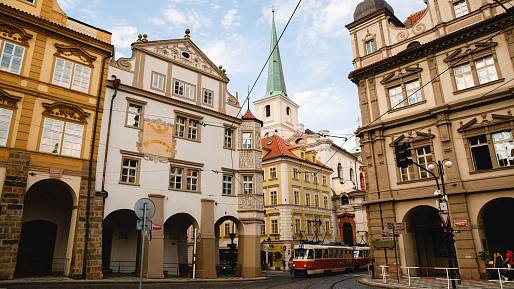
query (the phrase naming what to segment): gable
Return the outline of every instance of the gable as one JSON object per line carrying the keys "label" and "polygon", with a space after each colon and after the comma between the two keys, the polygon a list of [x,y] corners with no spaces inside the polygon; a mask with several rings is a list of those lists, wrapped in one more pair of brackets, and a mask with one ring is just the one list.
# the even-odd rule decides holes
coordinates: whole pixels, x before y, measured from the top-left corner
{"label": "gable", "polygon": [[188,38],[184,38],[182,39],[164,40],[156,41],[138,42],[134,44],[134,48],[139,49],[150,54],[171,62],[205,74],[218,79],[229,82],[224,69],[220,66],[218,67]]}

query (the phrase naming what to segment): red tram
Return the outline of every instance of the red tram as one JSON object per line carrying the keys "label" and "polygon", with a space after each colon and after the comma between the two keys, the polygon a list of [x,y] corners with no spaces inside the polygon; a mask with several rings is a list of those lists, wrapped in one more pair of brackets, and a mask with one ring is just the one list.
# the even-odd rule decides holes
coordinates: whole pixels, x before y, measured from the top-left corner
{"label": "red tram", "polygon": [[329,272],[340,272],[352,269],[364,268],[371,264],[370,247],[352,246],[339,246],[323,245],[303,244],[305,245],[295,246],[293,262],[292,268],[295,276],[304,276]]}

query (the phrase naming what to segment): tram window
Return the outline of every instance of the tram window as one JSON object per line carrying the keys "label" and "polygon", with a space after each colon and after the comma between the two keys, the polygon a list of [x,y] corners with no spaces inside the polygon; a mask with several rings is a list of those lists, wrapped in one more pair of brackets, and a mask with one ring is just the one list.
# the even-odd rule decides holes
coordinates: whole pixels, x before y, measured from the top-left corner
{"label": "tram window", "polygon": [[353,253],[353,257],[355,258],[359,258],[359,251],[357,250],[356,249]]}
{"label": "tram window", "polygon": [[296,249],[295,252],[295,258],[299,259],[303,259],[305,255],[306,251],[305,249]]}
{"label": "tram window", "polygon": [[314,259],[314,253],[312,249],[308,250],[306,251],[308,251],[307,256],[306,260],[307,259]]}
{"label": "tram window", "polygon": [[337,249],[338,253],[338,258],[343,258],[343,250],[341,249]]}
{"label": "tram window", "polygon": [[333,258],[333,250],[331,249],[327,249],[328,254],[328,258]]}
{"label": "tram window", "polygon": [[315,249],[315,255],[316,259],[322,259],[322,250],[320,249]]}

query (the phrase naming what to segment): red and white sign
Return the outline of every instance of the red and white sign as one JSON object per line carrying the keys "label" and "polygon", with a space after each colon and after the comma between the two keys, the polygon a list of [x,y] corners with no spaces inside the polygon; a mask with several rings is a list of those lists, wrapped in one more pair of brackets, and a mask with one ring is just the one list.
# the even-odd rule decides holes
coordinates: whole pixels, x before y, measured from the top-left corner
{"label": "red and white sign", "polygon": [[152,224],[152,230],[160,230],[162,229],[162,225],[158,224]]}
{"label": "red and white sign", "polygon": [[439,214],[444,226],[446,227],[448,225],[449,217],[449,212],[447,211],[439,211]]}
{"label": "red and white sign", "polygon": [[454,220],[454,226],[457,227],[468,227],[468,220]]}

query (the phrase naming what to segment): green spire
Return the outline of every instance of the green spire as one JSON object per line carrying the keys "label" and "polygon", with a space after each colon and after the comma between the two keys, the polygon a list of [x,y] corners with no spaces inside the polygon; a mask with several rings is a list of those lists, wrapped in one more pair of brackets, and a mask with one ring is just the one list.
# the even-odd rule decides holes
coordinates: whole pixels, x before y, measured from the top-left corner
{"label": "green spire", "polygon": [[[266,94],[265,97],[268,97],[276,95],[281,95],[287,97],[286,87],[285,84],[282,67],[279,49],[274,17],[274,10],[272,10],[273,15],[272,18],[272,34],[270,48],[270,52],[273,51],[268,64],[268,74]],[[272,49],[275,47],[275,50]]]}

